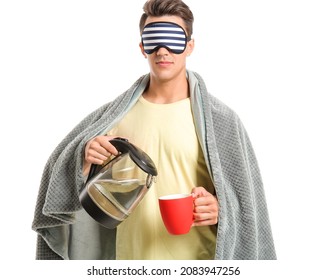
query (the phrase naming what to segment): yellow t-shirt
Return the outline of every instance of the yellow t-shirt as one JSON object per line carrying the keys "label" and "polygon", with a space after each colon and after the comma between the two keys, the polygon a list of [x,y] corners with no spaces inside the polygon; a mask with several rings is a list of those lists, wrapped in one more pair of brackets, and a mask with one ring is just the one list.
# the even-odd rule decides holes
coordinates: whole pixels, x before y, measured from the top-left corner
{"label": "yellow t-shirt", "polygon": [[177,193],[190,193],[193,187],[202,186],[214,194],[214,190],[198,140],[195,130],[191,108],[190,98],[168,104],[159,104],[151,103],[142,97],[119,123],[116,127],[107,134],[128,138],[130,142],[142,149],[152,158],[158,171],[158,177],[141,202],[130,216],[118,226],[116,247],[117,259],[166,259],[170,260],[177,259],[213,259],[215,254],[216,236],[216,226],[210,226],[192,227],[189,233],[184,235],[170,235],[165,228],[161,218],[158,202],[159,196]]}

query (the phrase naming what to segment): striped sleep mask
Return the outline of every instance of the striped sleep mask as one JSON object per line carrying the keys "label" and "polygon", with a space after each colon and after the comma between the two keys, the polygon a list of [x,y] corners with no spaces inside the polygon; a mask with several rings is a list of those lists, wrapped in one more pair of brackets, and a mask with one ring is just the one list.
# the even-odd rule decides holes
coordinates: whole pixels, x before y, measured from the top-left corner
{"label": "striped sleep mask", "polygon": [[147,54],[151,54],[155,51],[162,47],[163,47],[176,54],[180,54],[184,52],[186,48],[188,40],[185,30],[177,24],[170,22],[152,22],[145,26],[141,35],[144,50]]}

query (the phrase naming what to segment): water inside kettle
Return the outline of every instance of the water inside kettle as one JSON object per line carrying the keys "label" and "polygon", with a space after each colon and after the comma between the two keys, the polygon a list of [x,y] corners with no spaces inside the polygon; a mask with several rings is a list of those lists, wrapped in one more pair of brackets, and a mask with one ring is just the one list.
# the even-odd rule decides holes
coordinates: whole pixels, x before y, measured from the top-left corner
{"label": "water inside kettle", "polygon": [[89,187],[88,191],[94,202],[104,211],[109,215],[116,219],[121,221],[125,219],[130,214],[133,209],[134,205],[138,204],[138,200],[142,198],[143,194],[141,193],[147,191],[146,182],[145,180],[135,179],[116,180],[112,179],[100,179],[93,182]]}

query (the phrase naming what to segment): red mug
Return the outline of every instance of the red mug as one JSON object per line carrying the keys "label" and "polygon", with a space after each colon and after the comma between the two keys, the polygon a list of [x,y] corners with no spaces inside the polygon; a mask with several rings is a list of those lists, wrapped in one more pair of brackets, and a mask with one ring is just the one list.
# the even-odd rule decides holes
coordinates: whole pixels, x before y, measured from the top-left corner
{"label": "red mug", "polygon": [[159,205],[162,219],[167,230],[170,234],[176,235],[185,234],[189,232],[191,227],[193,223],[193,213],[194,203],[193,205],[194,197],[190,194],[174,194],[170,195],[159,197]]}

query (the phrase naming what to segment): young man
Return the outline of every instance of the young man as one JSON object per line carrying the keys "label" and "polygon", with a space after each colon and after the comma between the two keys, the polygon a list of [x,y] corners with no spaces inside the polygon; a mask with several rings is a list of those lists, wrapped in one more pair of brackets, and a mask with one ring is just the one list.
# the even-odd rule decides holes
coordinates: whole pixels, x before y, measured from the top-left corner
{"label": "young man", "polygon": [[[43,175],[33,227],[38,233],[38,244],[37,259],[57,258],[70,259],[276,259],[262,183],[255,157],[245,130],[236,114],[208,93],[201,77],[197,74],[186,70],[186,60],[195,47],[192,37],[193,12],[182,1],[170,0],[150,0],[145,3],[143,16],[140,21],[141,40],[140,47],[142,53],[149,63],[150,73],[142,77],[126,92],[110,103],[103,106],[83,120],[60,144],[49,160]],[[146,152],[153,160],[159,173],[158,180],[132,214],[114,230],[104,228],[92,220],[81,207],[78,197],[91,164],[101,164],[118,152],[108,141],[116,136],[126,138]],[[162,222],[157,201],[159,196],[173,193],[192,193],[194,197],[194,221],[192,229],[187,235],[176,236],[168,234]]]}

